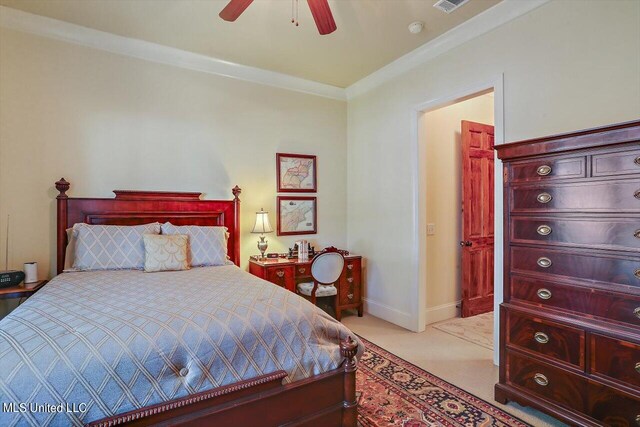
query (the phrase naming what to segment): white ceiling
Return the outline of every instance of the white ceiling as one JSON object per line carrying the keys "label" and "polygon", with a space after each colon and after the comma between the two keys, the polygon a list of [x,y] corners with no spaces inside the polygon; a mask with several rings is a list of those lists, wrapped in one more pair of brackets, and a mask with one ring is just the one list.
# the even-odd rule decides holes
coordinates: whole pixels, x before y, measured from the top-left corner
{"label": "white ceiling", "polygon": [[[291,0],[255,0],[236,22],[230,23],[219,18],[218,14],[226,4],[227,0],[0,0],[1,5],[119,35],[148,41],[237,63],[279,72],[339,87],[346,87],[392,61],[500,2],[500,0],[471,0],[450,15],[431,7],[436,0],[329,0],[338,29],[330,35],[319,36],[305,0],[299,0],[299,28],[291,24]],[[425,22],[425,30],[417,35],[410,34],[406,27],[416,19]]]}

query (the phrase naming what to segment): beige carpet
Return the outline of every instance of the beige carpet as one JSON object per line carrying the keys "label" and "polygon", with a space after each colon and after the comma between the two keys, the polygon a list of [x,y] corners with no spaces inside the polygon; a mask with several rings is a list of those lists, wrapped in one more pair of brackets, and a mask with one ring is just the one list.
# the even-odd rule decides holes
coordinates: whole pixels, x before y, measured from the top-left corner
{"label": "beige carpet", "polygon": [[494,343],[493,336],[493,312],[483,314],[466,318],[456,318],[437,323],[432,325],[434,328],[478,345],[488,349],[493,350]]}

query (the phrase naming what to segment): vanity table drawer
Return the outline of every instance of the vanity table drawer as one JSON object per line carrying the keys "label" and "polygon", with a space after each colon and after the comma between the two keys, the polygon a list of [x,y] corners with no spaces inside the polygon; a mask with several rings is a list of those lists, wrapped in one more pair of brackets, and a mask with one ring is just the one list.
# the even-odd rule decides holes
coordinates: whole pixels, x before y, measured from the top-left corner
{"label": "vanity table drawer", "polygon": [[568,251],[552,250],[545,248],[519,247],[511,246],[511,268],[513,272],[532,273],[547,276],[549,281],[556,277],[564,277],[572,279],[577,279],[583,284],[593,281],[614,285],[622,285],[640,287],[640,258],[620,255],[599,255]]}
{"label": "vanity table drawer", "polygon": [[340,279],[341,281],[340,285],[339,302],[340,305],[347,305],[358,304],[361,300],[361,259],[354,259],[352,260],[345,260],[345,264],[343,272]]}
{"label": "vanity table drawer", "polygon": [[589,339],[591,352],[590,369],[591,375],[608,379],[616,382],[628,387],[634,387],[640,390],[640,344],[595,334],[591,334]]}
{"label": "vanity table drawer", "polygon": [[584,350],[585,334],[583,330],[560,324],[543,319],[522,314],[512,311],[508,311],[507,322],[508,345],[518,347],[571,365],[584,371]]}
{"label": "vanity table drawer", "polygon": [[526,186],[512,187],[511,192],[511,204],[513,213],[566,211],[579,212],[640,212],[640,179],[629,179],[625,180],[606,181],[565,184]]}
{"label": "vanity table drawer", "polygon": [[561,179],[576,178],[582,178],[586,176],[586,156],[578,156],[580,157],[562,158],[545,158],[515,163],[511,164],[511,178],[512,182],[521,182],[552,181]]}
{"label": "vanity table drawer", "polygon": [[266,273],[266,280],[275,284],[279,286],[284,287],[290,290],[293,290],[295,286],[295,274],[293,266],[275,266],[267,268]]}
{"label": "vanity table drawer", "polygon": [[616,218],[608,217],[589,218],[557,217],[512,217],[510,225],[510,238],[512,243],[521,243],[548,244],[562,246],[577,246],[598,249],[608,249],[640,252],[640,216],[634,217]]}

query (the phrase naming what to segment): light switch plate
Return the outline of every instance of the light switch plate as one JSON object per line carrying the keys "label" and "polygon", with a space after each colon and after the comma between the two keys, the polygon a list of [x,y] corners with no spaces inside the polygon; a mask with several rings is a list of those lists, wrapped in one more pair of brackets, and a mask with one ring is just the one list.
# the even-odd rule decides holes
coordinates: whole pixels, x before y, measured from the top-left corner
{"label": "light switch plate", "polygon": [[434,223],[431,223],[427,224],[427,235],[435,235],[435,225]]}

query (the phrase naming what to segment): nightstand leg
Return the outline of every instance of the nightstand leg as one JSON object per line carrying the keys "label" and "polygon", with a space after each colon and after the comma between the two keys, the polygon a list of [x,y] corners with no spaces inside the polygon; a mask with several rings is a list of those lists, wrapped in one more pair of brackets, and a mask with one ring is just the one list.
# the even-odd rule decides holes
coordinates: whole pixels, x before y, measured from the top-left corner
{"label": "nightstand leg", "polygon": [[361,303],[358,308],[358,317],[363,317],[363,304]]}

